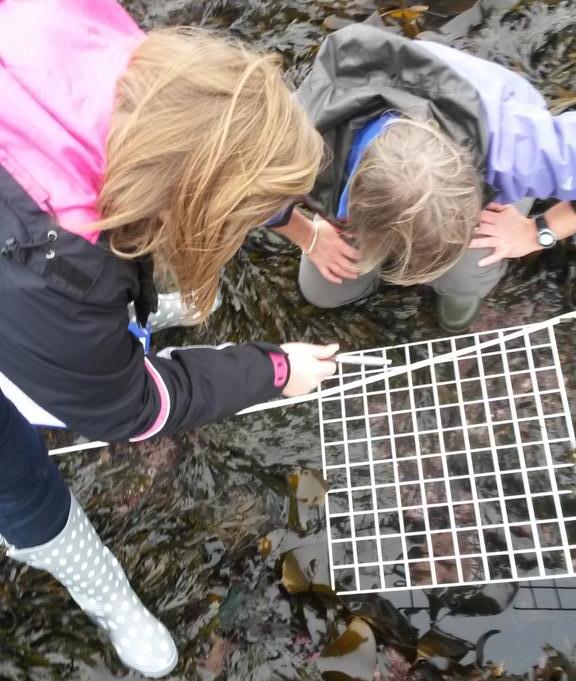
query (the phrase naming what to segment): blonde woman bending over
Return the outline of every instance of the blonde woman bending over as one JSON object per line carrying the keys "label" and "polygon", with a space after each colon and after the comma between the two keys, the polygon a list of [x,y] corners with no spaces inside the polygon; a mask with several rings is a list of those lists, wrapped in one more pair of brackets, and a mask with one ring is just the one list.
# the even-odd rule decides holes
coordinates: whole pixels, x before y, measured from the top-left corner
{"label": "blonde woman bending over", "polygon": [[[176,348],[165,356],[145,355],[139,340],[128,332],[128,304],[133,301],[141,325],[156,306],[153,267],[167,268],[184,297],[204,319],[214,304],[221,268],[232,258],[251,229],[263,224],[312,187],[322,155],[322,141],[284,83],[277,60],[199,31],[181,29],[144,35],[114,0],[4,0],[0,5],[0,297],[2,301],[0,333],[0,384],[18,389],[56,420],[87,436],[111,441],[138,440],[194,428],[280,394],[291,396],[307,393],[334,370],[334,346],[247,344],[222,347]],[[157,622],[134,594],[117,560],[102,543],[46,454],[46,448],[4,401],[0,426],[0,530],[10,558],[51,572],[95,622],[106,630],[123,663],[147,676],[163,676],[175,667],[178,653],[167,629]]]}

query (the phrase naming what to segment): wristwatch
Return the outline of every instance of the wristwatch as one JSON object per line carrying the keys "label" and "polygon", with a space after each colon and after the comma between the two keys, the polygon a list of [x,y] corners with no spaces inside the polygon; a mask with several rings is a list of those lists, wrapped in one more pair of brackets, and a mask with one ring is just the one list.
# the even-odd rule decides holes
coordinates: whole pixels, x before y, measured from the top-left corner
{"label": "wristwatch", "polygon": [[549,227],[544,214],[535,216],[535,221],[537,229],[537,239],[539,244],[545,249],[551,249],[557,242],[557,237],[553,231]]}

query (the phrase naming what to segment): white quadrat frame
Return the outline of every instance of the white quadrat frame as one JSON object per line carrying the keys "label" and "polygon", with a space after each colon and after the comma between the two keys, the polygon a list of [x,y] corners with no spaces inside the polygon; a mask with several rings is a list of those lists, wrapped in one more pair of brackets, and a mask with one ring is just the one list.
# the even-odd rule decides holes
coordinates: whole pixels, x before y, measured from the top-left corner
{"label": "white quadrat frame", "polygon": [[[576,524],[567,529],[576,516],[566,515],[561,501],[573,490],[562,482],[574,471],[573,452],[576,442],[555,334],[557,323],[575,318],[572,313],[542,323],[362,351],[353,355],[392,359],[392,366],[385,371],[339,364],[337,374],[324,382],[318,396],[323,472],[330,485],[325,501],[332,588],[342,595],[501,582],[545,579],[575,576],[576,552]],[[433,436],[437,444],[429,451],[420,444]],[[413,452],[399,451],[400,442],[413,443]],[[443,417],[449,410],[456,423],[445,426]],[[422,406],[418,399],[425,389],[431,402]],[[395,395],[401,394],[405,402],[398,410],[394,405]],[[478,446],[474,439],[480,431],[488,441]],[[485,518],[485,509],[498,509],[499,515]],[[463,469],[454,473],[451,464],[457,458]],[[481,456],[490,467],[485,472],[478,467]],[[417,516],[416,530],[410,527],[410,513]],[[462,441],[456,448],[449,443],[452,436]],[[394,545],[396,554],[392,557],[385,548]],[[536,453],[539,461],[528,460],[528,453]],[[441,490],[437,498],[428,494],[431,489]],[[428,417],[428,426],[422,427],[422,416]],[[497,533],[499,546],[489,538]],[[409,464],[412,472],[402,477]],[[548,505],[542,514],[539,504]]]}

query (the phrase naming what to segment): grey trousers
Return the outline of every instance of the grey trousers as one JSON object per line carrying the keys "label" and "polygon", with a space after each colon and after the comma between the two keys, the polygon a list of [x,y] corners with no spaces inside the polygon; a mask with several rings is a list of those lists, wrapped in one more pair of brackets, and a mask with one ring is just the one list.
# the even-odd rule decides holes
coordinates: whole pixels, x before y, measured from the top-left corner
{"label": "grey trousers", "polygon": [[[347,278],[340,284],[334,284],[325,279],[307,256],[302,255],[300,263],[299,284],[302,294],[307,301],[320,308],[334,308],[363,299],[377,290],[379,284],[380,274],[378,268],[353,280]],[[478,296],[484,298],[498,283],[506,272],[507,264],[504,260],[487,267],[479,267],[478,262],[490,253],[492,249],[469,249],[453,267],[437,279],[428,283],[439,295]],[[525,199],[514,205],[520,212],[527,216],[533,203],[533,199]]]}

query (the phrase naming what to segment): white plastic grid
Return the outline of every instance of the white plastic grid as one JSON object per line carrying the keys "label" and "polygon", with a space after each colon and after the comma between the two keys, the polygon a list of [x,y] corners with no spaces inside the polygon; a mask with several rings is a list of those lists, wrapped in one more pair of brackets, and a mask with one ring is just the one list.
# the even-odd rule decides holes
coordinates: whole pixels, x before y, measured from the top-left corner
{"label": "white plastic grid", "polygon": [[575,437],[554,332],[558,318],[547,323],[364,351],[359,354],[393,360],[389,371],[341,364],[337,375],[325,381],[319,400],[324,475],[329,483],[326,506],[332,585],[339,593],[364,593],[497,582],[546,579],[576,575],[576,506],[572,495]]}

